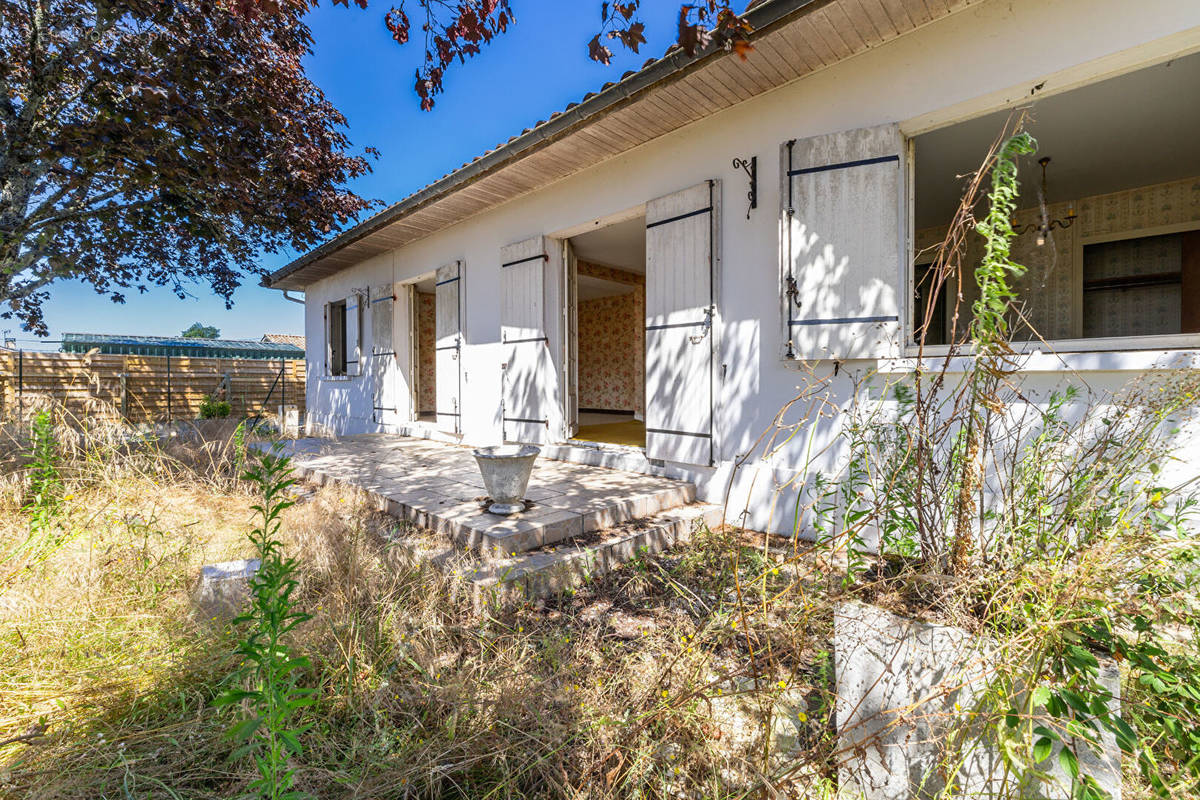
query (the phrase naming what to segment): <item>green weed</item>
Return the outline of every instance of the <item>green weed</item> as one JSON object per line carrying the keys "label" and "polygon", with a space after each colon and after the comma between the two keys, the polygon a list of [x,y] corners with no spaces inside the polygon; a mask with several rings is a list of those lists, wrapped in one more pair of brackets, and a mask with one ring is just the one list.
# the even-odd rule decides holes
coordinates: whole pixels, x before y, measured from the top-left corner
{"label": "green weed", "polygon": [[250,609],[233,621],[236,626],[246,626],[246,633],[236,649],[245,661],[238,678],[247,685],[230,688],[216,701],[216,706],[241,705],[248,714],[229,731],[239,745],[233,757],[253,756],[260,775],[250,786],[265,800],[296,800],[304,795],[294,790],[295,773],[288,760],[303,754],[301,738],[309,725],[297,723],[298,711],[314,704],[314,689],[299,686],[298,675],[310,666],[307,658],[293,655],[284,639],[311,616],[295,610],[292,596],[298,585],[295,576],[297,561],[284,557],[279,536],[281,514],[293,504],[287,492],[295,484],[289,459],[265,452],[243,477],[257,487],[261,498],[252,508],[259,516],[258,524],[249,535],[261,564],[250,582]]}

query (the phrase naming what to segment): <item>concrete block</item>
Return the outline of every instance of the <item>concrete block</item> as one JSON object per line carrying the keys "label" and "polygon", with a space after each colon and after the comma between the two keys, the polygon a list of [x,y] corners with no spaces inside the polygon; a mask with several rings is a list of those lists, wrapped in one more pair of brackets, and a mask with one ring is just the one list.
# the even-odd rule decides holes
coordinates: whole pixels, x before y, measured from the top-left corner
{"label": "concrete block", "polygon": [[547,509],[531,516],[531,520],[540,527],[542,540],[538,546],[553,544],[583,534],[582,519],[580,515],[570,511]]}
{"label": "concrete block", "polygon": [[[947,786],[947,773],[957,776],[957,796],[977,798],[1038,798],[1070,800],[1071,781],[1059,766],[1056,751],[1038,766],[1042,776],[1012,774],[987,730],[972,721],[971,713],[997,673],[997,643],[957,628],[917,622],[862,603],[843,603],[835,612],[834,643],[837,691],[836,722],[843,760],[838,779],[848,797],[862,796],[866,800],[905,800],[935,796]],[[1082,774],[1091,775],[1114,800],[1121,800],[1120,751],[1112,734],[1102,734],[1100,753],[1094,753],[1085,742],[1073,742]],[[1102,662],[1101,683],[1113,696],[1112,707],[1119,708],[1119,672],[1115,664]],[[951,742],[958,737],[964,742],[954,753]],[[960,737],[964,726],[977,728]],[[1044,719],[1034,723],[1055,727]]]}
{"label": "concrete block", "polygon": [[580,550],[558,558],[538,568],[528,570],[523,576],[527,597],[543,597],[564,592],[570,589],[576,588],[601,572],[596,554],[587,550]]}
{"label": "concrete block", "polygon": [[509,557],[535,549],[542,545],[542,530],[534,524],[526,523],[513,529],[489,530],[483,534],[481,553],[485,559],[490,558],[502,558]]}
{"label": "concrete block", "polygon": [[239,615],[248,596],[249,581],[258,570],[261,562],[257,559],[225,562],[202,566],[193,594],[193,600],[199,615],[205,620],[227,620]]}
{"label": "concrete block", "polygon": [[300,430],[300,415],[297,405],[287,404],[278,406],[278,412],[281,434],[286,437],[298,437]]}

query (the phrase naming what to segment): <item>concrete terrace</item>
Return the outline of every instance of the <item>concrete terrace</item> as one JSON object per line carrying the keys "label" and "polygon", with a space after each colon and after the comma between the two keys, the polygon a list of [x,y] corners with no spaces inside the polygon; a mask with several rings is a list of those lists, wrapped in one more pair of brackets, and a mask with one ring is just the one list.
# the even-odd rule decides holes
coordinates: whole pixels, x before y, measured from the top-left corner
{"label": "concrete terrace", "polygon": [[396,518],[444,536],[449,549],[472,552],[479,561],[469,576],[480,586],[525,579],[531,593],[542,594],[569,585],[568,575],[598,574],[635,555],[639,549],[659,550],[689,536],[700,523],[716,524],[721,516],[717,507],[695,503],[695,486],[681,481],[607,468],[538,458],[526,497],[529,507],[525,512],[507,517],[486,512],[486,491],[470,448],[427,440],[387,434],[367,434],[333,439],[300,438],[285,443],[284,452],[292,457],[299,476],[316,484],[337,483],[359,488],[376,498],[380,508]]}

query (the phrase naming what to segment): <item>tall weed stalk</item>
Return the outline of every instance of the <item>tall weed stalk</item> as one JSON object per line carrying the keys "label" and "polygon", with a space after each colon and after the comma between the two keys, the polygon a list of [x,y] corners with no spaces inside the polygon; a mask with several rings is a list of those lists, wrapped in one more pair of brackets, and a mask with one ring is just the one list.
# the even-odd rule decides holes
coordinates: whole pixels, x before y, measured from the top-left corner
{"label": "tall weed stalk", "polygon": [[965,575],[971,566],[971,552],[978,537],[974,526],[977,493],[981,488],[985,466],[987,432],[993,413],[997,409],[996,386],[1006,372],[1001,359],[1010,352],[1006,317],[1016,296],[1009,279],[1020,276],[1026,269],[1011,259],[1011,244],[1016,235],[1011,223],[1019,195],[1017,157],[1036,151],[1036,141],[1023,130],[1006,140],[992,168],[992,184],[987,217],[975,227],[986,243],[985,256],[975,272],[981,297],[974,303],[970,334],[975,353],[974,365],[970,373],[965,428],[962,435],[961,471],[958,483],[950,566],[953,574]]}
{"label": "tall weed stalk", "polygon": [[281,514],[294,504],[288,492],[295,483],[289,458],[266,452],[242,476],[257,486],[261,497],[253,507],[259,522],[249,535],[261,564],[250,582],[250,599],[248,611],[233,621],[246,629],[236,651],[244,658],[242,672],[236,676],[244,685],[228,689],[216,702],[222,706],[240,704],[247,714],[229,732],[239,745],[233,758],[253,757],[260,775],[250,786],[265,800],[295,800],[304,796],[294,788],[295,772],[288,760],[303,753],[301,738],[308,726],[297,721],[298,712],[314,703],[314,690],[299,685],[299,674],[310,665],[306,657],[294,655],[284,639],[311,616],[296,610],[292,597],[298,586],[296,559],[284,557],[279,537]]}

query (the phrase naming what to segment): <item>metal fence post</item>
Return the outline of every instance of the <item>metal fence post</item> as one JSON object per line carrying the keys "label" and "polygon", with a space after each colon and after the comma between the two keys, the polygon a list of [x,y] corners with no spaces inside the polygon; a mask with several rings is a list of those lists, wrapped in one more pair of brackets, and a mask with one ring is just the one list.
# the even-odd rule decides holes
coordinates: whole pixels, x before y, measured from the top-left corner
{"label": "metal fence post", "polygon": [[166,355],[166,378],[167,422],[170,422],[172,418],[172,384],[171,357],[169,351]]}
{"label": "metal fence post", "polygon": [[19,349],[18,352],[18,420],[22,420],[24,416],[23,411],[23,350]]}

